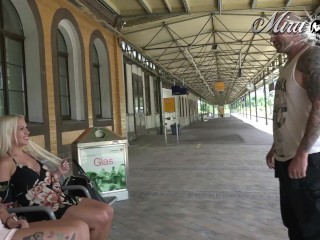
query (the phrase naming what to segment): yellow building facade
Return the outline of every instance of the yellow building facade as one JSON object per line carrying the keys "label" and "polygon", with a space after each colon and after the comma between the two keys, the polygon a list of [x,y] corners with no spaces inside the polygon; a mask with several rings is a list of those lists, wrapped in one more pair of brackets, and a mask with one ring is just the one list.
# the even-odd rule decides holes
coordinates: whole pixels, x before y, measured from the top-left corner
{"label": "yellow building facade", "polygon": [[1,55],[2,89],[1,115],[12,114],[20,114],[26,116],[32,140],[54,153],[60,155],[70,151],[70,144],[86,129],[90,127],[107,127],[119,135],[126,136],[126,107],[122,52],[117,35],[106,27],[105,23],[101,22],[89,13],[67,0],[57,0],[53,1],[43,0],[2,0],[1,13],[4,17],[1,26],[1,46],[4,50]]}

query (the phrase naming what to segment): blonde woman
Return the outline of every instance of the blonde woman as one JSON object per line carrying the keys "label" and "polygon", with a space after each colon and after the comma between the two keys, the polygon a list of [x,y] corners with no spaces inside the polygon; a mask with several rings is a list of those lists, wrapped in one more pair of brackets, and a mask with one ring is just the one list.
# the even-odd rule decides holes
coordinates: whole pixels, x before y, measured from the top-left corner
{"label": "blonde woman", "polygon": [[[92,199],[82,198],[80,200],[74,199],[62,192],[59,177],[69,171],[69,167],[68,163],[56,157],[29,140],[29,132],[24,117],[17,115],[9,115],[0,118],[0,197],[6,202],[17,202],[22,206],[47,206],[53,210],[57,218],[66,219],[79,219],[88,224],[90,231],[90,239],[99,240],[107,240],[111,227],[113,215],[113,209],[105,203],[97,201]],[[32,219],[32,221],[40,221],[38,213],[34,214],[28,214],[28,219]],[[51,168],[55,166],[56,170],[54,171],[49,170],[48,166],[43,164],[40,160],[44,160],[50,163]]]}
{"label": "blonde woman", "polygon": [[6,209],[4,205],[0,204],[0,240],[28,240],[34,239],[51,240],[55,239],[84,240],[89,240],[89,230],[88,225],[84,222],[80,220],[69,221],[69,220],[43,221],[39,222],[29,223],[27,221],[18,219],[14,216],[9,214]]}

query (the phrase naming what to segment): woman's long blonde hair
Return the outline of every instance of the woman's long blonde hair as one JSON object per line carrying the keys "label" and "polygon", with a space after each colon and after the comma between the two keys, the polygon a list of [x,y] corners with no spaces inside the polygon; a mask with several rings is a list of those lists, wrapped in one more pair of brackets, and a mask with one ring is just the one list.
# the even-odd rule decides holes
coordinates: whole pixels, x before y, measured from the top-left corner
{"label": "woman's long blonde hair", "polygon": [[[12,143],[18,143],[16,138],[17,132],[17,125],[18,119],[24,119],[24,116],[20,115],[8,115],[0,117],[0,157],[4,156],[9,151],[12,149]],[[35,158],[40,161],[44,161],[52,167],[56,167],[56,166],[61,164],[62,161],[63,160],[49,152],[41,147],[37,144],[30,140],[29,139],[29,144],[24,147],[24,152],[25,151]]]}

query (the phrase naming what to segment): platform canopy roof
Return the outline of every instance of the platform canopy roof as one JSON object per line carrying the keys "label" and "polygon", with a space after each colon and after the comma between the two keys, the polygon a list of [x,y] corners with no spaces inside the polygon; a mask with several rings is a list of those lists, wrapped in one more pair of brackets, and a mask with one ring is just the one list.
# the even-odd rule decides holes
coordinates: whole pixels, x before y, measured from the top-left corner
{"label": "platform canopy roof", "polygon": [[[108,24],[116,28],[121,38],[150,59],[169,76],[171,82],[176,82],[184,83],[189,89],[200,97],[213,104],[224,104],[231,103],[238,98],[246,91],[248,83],[259,84],[262,80],[263,73],[271,73],[272,75],[264,79],[268,82],[277,71],[274,61],[278,55],[269,40],[270,36],[266,31],[255,33],[251,30],[253,23],[259,18],[266,23],[271,19],[273,14],[278,11],[290,11],[307,20],[309,15],[320,13],[318,0],[94,0],[69,0],[73,2],[79,2],[92,10],[94,8],[100,13],[100,18],[106,17],[110,18]],[[224,91],[216,91],[215,82],[224,82]]]}

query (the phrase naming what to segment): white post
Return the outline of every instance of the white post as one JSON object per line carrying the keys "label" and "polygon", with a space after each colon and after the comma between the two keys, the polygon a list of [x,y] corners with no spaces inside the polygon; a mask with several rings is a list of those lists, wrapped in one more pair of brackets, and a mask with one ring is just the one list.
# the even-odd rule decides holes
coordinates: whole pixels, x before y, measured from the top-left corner
{"label": "white post", "polygon": [[[175,107],[176,113],[176,122],[175,120],[176,128],[176,136],[177,144],[179,144],[179,132],[178,125],[180,121],[179,122],[180,118],[181,117],[178,117],[180,107],[179,96],[180,95],[176,96],[175,97],[175,103],[178,102]],[[178,97],[178,101],[176,101],[176,97]]]}

